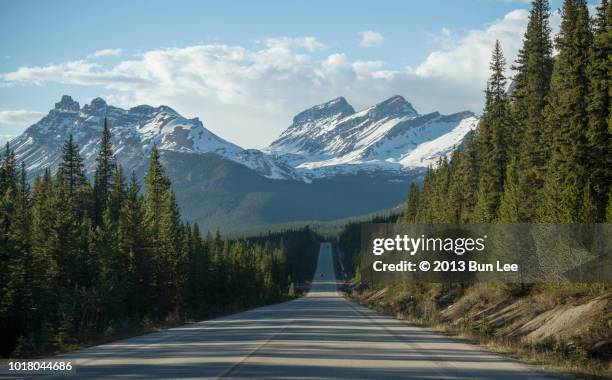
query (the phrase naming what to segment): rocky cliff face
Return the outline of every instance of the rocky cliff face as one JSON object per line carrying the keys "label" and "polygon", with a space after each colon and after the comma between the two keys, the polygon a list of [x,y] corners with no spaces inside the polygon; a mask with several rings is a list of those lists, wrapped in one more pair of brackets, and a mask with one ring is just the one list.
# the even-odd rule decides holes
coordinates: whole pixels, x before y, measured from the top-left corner
{"label": "rocky cliff face", "polygon": [[113,147],[118,161],[128,171],[144,163],[154,143],[160,150],[196,154],[216,154],[224,158],[244,165],[265,177],[276,179],[290,179],[301,180],[302,176],[291,168],[258,151],[246,150],[217,136],[204,127],[199,118],[187,119],[168,106],[153,107],[146,105],[137,106],[126,110],[109,105],[101,97],[82,107],[69,96],[65,95],[46,116],[10,143],[20,159],[25,161],[31,175],[39,174],[46,167],[55,168],[59,161],[63,143],[71,133],[78,145],[87,170],[93,170],[95,163],[103,121],[106,116],[113,136]]}
{"label": "rocky cliff face", "polygon": [[417,167],[425,167],[434,163],[441,157],[447,155],[460,144],[467,133],[476,128],[478,120],[472,112],[466,111],[446,116],[436,112],[424,115],[420,115],[409,102],[400,96],[396,96],[356,113],[343,97],[311,108],[297,115],[292,125],[283,132],[266,150],[297,170],[312,177],[320,177],[364,171],[402,171]]}
{"label": "rocky cliff face", "polygon": [[94,170],[103,120],[106,116],[113,135],[113,146],[119,163],[128,171],[144,165],[153,144],[161,150],[191,154],[212,154],[245,166],[260,175],[271,179],[304,181],[341,174],[384,172],[400,173],[435,164],[440,157],[449,155],[462,141],[468,132],[476,128],[478,120],[471,112],[467,111],[445,116],[436,112],[424,115],[419,114],[410,103],[400,96],[394,96],[380,103],[358,112],[342,97],[313,107],[296,115],[291,126],[284,131],[277,140],[264,150],[244,149],[210,132],[198,118],[187,119],[168,106],[154,107],[147,105],[124,109],[109,105],[99,97],[82,107],[69,96],[64,96],[50,112],[11,143],[20,160],[24,160],[31,175],[39,174],[46,167],[55,168],[59,161],[63,143],[71,133],[81,150],[87,171]]}

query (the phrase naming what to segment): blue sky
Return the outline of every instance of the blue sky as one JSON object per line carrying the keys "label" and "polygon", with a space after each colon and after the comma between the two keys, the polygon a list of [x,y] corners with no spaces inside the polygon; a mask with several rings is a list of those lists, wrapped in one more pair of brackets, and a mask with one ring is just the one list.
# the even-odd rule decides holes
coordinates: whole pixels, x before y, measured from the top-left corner
{"label": "blue sky", "polygon": [[[169,105],[188,117],[199,117],[208,128],[222,137],[247,147],[263,147],[291,123],[292,116],[303,109],[338,96],[344,96],[357,108],[369,106],[395,94],[403,95],[422,113],[438,110],[447,113],[469,109],[478,113],[482,105],[481,92],[487,75],[486,66],[492,41],[499,37],[510,61],[514,58],[524,29],[529,4],[524,1],[473,0],[469,1],[198,1],[22,1],[0,2],[0,135],[15,135],[48,111],[63,94],[70,94],[83,105],[98,95],[115,105],[128,107],[143,103]],[[551,9],[557,9],[561,2],[552,0]]]}

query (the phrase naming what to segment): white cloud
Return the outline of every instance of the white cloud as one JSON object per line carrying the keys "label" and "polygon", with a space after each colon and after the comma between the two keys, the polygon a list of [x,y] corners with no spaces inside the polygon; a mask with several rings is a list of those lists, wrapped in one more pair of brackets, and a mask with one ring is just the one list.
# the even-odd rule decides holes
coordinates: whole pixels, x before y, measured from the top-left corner
{"label": "white cloud", "polygon": [[384,38],[382,34],[375,31],[370,30],[364,31],[359,33],[360,39],[360,46],[368,48],[371,47],[382,44],[384,42]]}
{"label": "white cloud", "polygon": [[451,32],[447,29],[442,30],[440,39],[445,41],[445,49],[433,52],[417,67],[413,70],[416,75],[425,78],[438,77],[477,83],[482,86],[489,74],[488,67],[492,49],[496,40],[500,41],[508,63],[515,57],[522,44],[522,36],[526,27],[528,18],[528,11],[520,9],[506,14],[504,18],[493,23],[484,29],[471,31],[465,36],[457,41],[451,36]]}
{"label": "white cloud", "polygon": [[313,52],[319,50],[324,49],[325,45],[313,37],[291,38],[293,37],[281,37],[277,38],[270,38],[263,41],[264,44],[270,48],[290,49],[291,48],[303,48],[309,52]]}
{"label": "white cloud", "polygon": [[0,110],[0,125],[23,126],[28,126],[38,121],[44,114],[40,112],[28,110]]}
{"label": "white cloud", "polygon": [[118,48],[116,49],[105,49],[94,52],[94,53],[90,56],[94,58],[107,57],[113,57],[118,56],[122,54],[122,49]]}
{"label": "white cloud", "polygon": [[391,69],[382,61],[355,61],[341,51],[323,53],[326,45],[312,37],[297,38],[281,37],[258,41],[254,48],[221,44],[210,44],[152,50],[116,64],[103,64],[84,59],[37,67],[23,66],[12,72],[0,74],[0,85],[60,83],[67,85],[102,86],[110,102],[125,107],[141,104],[168,104],[187,117],[200,117],[208,128],[222,137],[246,147],[261,147],[270,143],[291,121],[293,116],[304,109],[338,96],[344,96],[358,109],[381,101],[395,94],[402,94],[422,113],[437,111],[448,113],[469,109],[476,112],[481,112],[491,52],[496,38],[501,41],[509,64],[513,61],[521,42],[527,20],[527,11],[517,10],[490,24],[461,36],[455,36],[451,30],[443,29],[441,36],[443,43],[439,51],[432,52],[416,68]]}

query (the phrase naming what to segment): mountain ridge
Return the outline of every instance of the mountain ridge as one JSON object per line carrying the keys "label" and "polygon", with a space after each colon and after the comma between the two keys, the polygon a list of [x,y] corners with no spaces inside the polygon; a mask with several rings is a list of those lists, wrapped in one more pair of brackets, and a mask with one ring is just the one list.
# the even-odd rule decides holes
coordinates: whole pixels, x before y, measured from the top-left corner
{"label": "mountain ridge", "polygon": [[108,120],[113,136],[113,145],[119,162],[129,171],[143,164],[153,144],[162,150],[194,154],[212,153],[245,166],[258,174],[270,179],[302,181],[308,183],[314,178],[363,172],[389,172],[400,173],[435,164],[440,157],[448,155],[456,146],[460,145],[465,134],[476,127],[478,120],[469,110],[449,115],[442,115],[436,112],[422,115],[402,96],[396,95],[357,112],[344,97],[338,97],[298,113],[289,127],[265,149],[245,149],[216,135],[206,128],[199,118],[187,119],[166,104],[158,106],[140,105],[126,109],[109,105],[99,96],[83,106],[66,94],[42,119],[28,128],[23,134],[12,139],[11,144],[19,159],[25,161],[29,172],[37,176],[45,167],[55,168],[59,162],[62,143],[71,133],[79,147],[88,172],[93,171],[98,141],[104,118]]}
{"label": "mountain ridge", "polygon": [[116,160],[128,174],[132,170],[140,181],[145,176],[151,147],[157,146],[185,219],[198,223],[206,230],[238,231],[258,226],[306,221],[329,221],[374,212],[396,206],[404,201],[410,182],[421,182],[427,165],[442,155],[447,155],[463,138],[477,120],[472,113],[466,112],[446,116],[435,113],[421,115],[403,97],[395,96],[358,112],[342,96],[299,113],[294,117],[292,126],[282,133],[286,138],[283,144],[293,139],[293,154],[271,150],[244,149],[210,132],[198,118],[187,119],[169,106],[140,105],[127,109],[111,106],[99,97],[82,106],[69,96],[64,96],[48,114],[10,142],[19,160],[25,162],[31,179],[47,168],[55,169],[61,158],[61,147],[70,134],[79,147],[88,175],[93,174],[104,117],[109,121]]}
{"label": "mountain ridge", "polygon": [[68,95],[64,95],[51,111],[38,122],[27,128],[23,134],[11,140],[11,145],[20,160],[26,162],[27,169],[34,175],[39,174],[46,167],[56,167],[59,160],[63,141],[71,134],[79,147],[88,173],[93,170],[99,142],[99,136],[105,117],[108,121],[113,137],[113,148],[116,153],[117,161],[130,171],[146,160],[151,148],[155,145],[161,150],[174,151],[195,154],[214,153],[224,158],[241,164],[268,178],[281,179],[304,180],[303,176],[291,168],[258,151],[244,149],[221,138],[208,130],[198,118],[186,119],[170,107],[164,105],[157,107],[142,105],[126,109],[108,105],[102,98],[96,98],[82,107]]}
{"label": "mountain ridge", "polygon": [[419,114],[411,104],[398,94],[389,99],[357,112],[342,98],[337,98],[331,101],[317,105],[295,117],[292,124],[273,142],[264,151],[274,155],[284,163],[313,178],[358,172],[387,171],[400,172],[436,164],[439,158],[447,155],[460,144],[467,133],[477,127],[478,119],[472,112],[466,111],[445,115],[435,112],[424,115]]}

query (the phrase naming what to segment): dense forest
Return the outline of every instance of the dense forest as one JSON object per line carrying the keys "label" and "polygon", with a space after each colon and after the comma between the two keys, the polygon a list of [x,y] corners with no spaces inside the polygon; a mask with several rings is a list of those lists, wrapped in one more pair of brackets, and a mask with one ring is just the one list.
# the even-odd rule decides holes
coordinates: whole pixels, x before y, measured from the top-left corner
{"label": "dense forest", "polygon": [[[491,74],[485,91],[485,108],[477,129],[467,135],[463,145],[453,153],[450,159],[442,158],[436,166],[428,169],[422,185],[412,183],[403,214],[396,221],[402,223],[591,223],[612,222],[612,123],[610,119],[612,88],[611,76],[612,72],[612,8],[607,0],[601,1],[594,19],[590,19],[587,2],[583,0],[566,0],[561,11],[562,20],[560,32],[553,41],[549,20],[550,12],[548,0],[534,0],[522,47],[513,66],[514,77],[505,78],[506,64],[500,43],[495,44],[490,65]],[[360,223],[354,223],[347,226],[339,236],[339,246],[344,252],[346,265],[358,269],[359,259]]]}
{"label": "dense forest", "polygon": [[[612,123],[610,119],[612,88],[612,8],[607,0],[601,1],[594,19],[590,18],[586,0],[566,0],[561,11],[562,21],[560,31],[553,43],[548,0],[534,0],[522,47],[513,66],[514,77],[508,78],[504,75],[506,64],[499,41],[495,44],[490,67],[491,73],[485,92],[485,108],[478,128],[467,135],[463,144],[448,159],[442,157],[436,166],[428,169],[422,185],[413,182],[402,214],[396,221],[400,223],[593,223],[612,222]],[[339,235],[338,246],[342,250],[345,266],[359,272],[361,223],[349,223]],[[371,222],[396,222],[391,218],[377,218]]]}
{"label": "dense forest", "polygon": [[[505,77],[506,64],[499,42],[495,44],[490,67],[491,73],[485,92],[485,108],[478,127],[448,159],[441,159],[435,168],[429,168],[422,184],[412,184],[403,214],[397,218],[377,219],[372,222],[413,224],[520,223],[612,223],[611,87],[612,9],[607,0],[601,2],[592,20],[585,0],[565,0],[561,11],[562,21],[559,33],[553,41],[549,22],[550,12],[547,0],[534,0],[522,47],[513,66],[514,75],[510,78]],[[339,235],[337,243],[345,267],[353,270],[354,279],[346,289],[358,301],[401,318],[447,329],[451,333],[469,337],[484,344],[496,346],[524,358],[551,364],[581,374],[609,376],[612,315],[609,311],[610,284],[552,283],[535,284],[465,283],[454,282],[434,283],[373,283],[362,264],[361,223],[351,223]],[[607,304],[603,312],[591,316],[580,315],[580,330],[559,332],[571,323],[566,313],[555,326],[551,320],[569,310],[575,312],[589,302]],[[524,335],[540,326],[547,328],[542,341]]]}
{"label": "dense forest", "polygon": [[197,224],[191,225],[182,221],[169,178],[165,174],[157,149],[152,147],[143,189],[134,174],[127,181],[120,166],[114,162],[109,128],[104,121],[95,173],[90,181],[86,175],[78,149],[71,137],[64,143],[61,161],[54,175],[48,169],[30,185],[24,164],[19,165],[9,145],[0,157],[0,280],[0,352],[2,356],[27,357],[70,349],[103,337],[112,337],[151,330],[155,326],[171,325],[188,320],[205,318],[295,297],[297,285],[313,277],[319,237],[307,228],[235,240],[223,240],[219,233],[202,236]]}
{"label": "dense forest", "polygon": [[[504,75],[506,65],[500,44],[495,43],[490,68],[492,72],[485,91],[485,108],[478,127],[448,159],[441,159],[435,168],[429,168],[422,184],[413,183],[402,215],[397,218],[375,219],[373,223],[431,224],[506,223],[612,223],[612,124],[610,119],[612,88],[612,8],[607,0],[603,0],[592,19],[585,0],[565,0],[561,11],[562,21],[559,34],[553,40],[549,21],[550,13],[548,0],[534,0],[522,47],[513,66],[514,76],[508,78]],[[361,250],[361,223],[351,223],[338,235],[337,246],[346,271],[352,270],[354,278],[345,289],[357,301],[400,318],[446,329],[450,333],[460,335],[538,363],[546,363],[580,375],[609,378],[612,316],[610,312],[610,284],[552,283],[535,284],[446,282],[442,283],[374,282],[361,260],[368,254]],[[587,305],[607,305],[594,315],[578,314]],[[570,312],[580,316],[577,329],[571,331]],[[546,330],[539,339],[529,335],[535,329]]]}
{"label": "dense forest", "polygon": [[509,79],[504,76],[506,63],[499,42],[495,45],[490,66],[491,74],[485,93],[485,107],[478,129],[467,137],[463,147],[455,152],[449,161],[441,159],[436,167],[428,170],[422,186],[412,185],[404,214],[400,221],[406,223],[587,223],[612,222],[612,165],[610,108],[612,61],[612,10],[607,0],[602,1],[593,20],[589,17],[587,2],[583,0],[566,0],[561,10],[561,28],[553,43],[549,21],[550,14],[548,1],[535,0],[531,11],[523,45],[512,68],[515,72],[509,92],[507,91]]}

